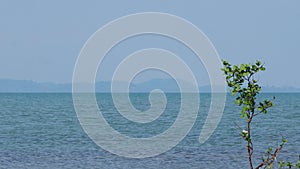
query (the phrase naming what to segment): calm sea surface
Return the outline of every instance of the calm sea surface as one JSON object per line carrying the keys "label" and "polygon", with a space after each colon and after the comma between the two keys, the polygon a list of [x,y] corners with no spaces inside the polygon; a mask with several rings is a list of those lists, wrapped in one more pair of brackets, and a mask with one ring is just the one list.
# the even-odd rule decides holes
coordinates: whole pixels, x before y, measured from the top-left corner
{"label": "calm sea surface", "polygon": [[[214,134],[203,144],[199,144],[198,137],[209,109],[210,101],[210,94],[200,94],[200,109],[194,126],[186,137],[174,148],[158,156],[141,159],[133,159],[117,156],[102,149],[93,142],[82,129],[75,113],[71,94],[2,94],[0,96],[0,168],[105,168],[109,169],[116,168],[170,168],[174,169],[179,168],[187,169],[192,168],[247,168],[248,164],[245,143],[239,136],[240,132],[235,123],[245,128],[245,120],[239,118],[239,107],[233,104],[234,96],[228,95],[222,119]],[[262,94],[260,98],[271,98],[275,96],[275,107],[271,108],[268,114],[255,117],[253,124],[254,157],[257,163],[268,146],[277,146],[283,136],[289,140],[277,160],[287,160],[295,162],[300,154],[300,94],[277,94]],[[154,136],[168,129],[176,119],[180,106],[180,94],[166,94],[168,101],[165,112],[156,120],[148,124],[140,124],[132,122],[122,117],[115,108],[110,94],[97,94],[98,104],[108,123],[116,130],[131,137],[149,137]],[[150,106],[148,99],[148,94],[131,94],[132,104],[139,110],[147,110]]]}

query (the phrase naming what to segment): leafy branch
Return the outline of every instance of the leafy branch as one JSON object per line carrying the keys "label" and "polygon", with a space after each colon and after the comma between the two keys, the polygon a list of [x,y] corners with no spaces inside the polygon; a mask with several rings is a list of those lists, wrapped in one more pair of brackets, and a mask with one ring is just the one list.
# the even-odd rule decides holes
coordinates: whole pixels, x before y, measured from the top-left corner
{"label": "leafy branch", "polygon": [[[272,100],[265,99],[265,100],[261,102],[257,102],[257,95],[261,92],[261,87],[258,82],[254,77],[255,74],[261,71],[265,71],[265,68],[261,61],[258,61],[254,64],[231,65],[227,60],[223,60],[224,67],[222,69],[226,77],[227,84],[231,89],[230,91],[232,95],[237,95],[234,103],[242,107],[240,114],[240,118],[245,118],[247,122],[247,129],[241,131],[241,135],[243,139],[247,142],[247,146],[248,158],[250,169],[254,169],[252,158],[253,150],[253,146],[251,134],[251,123],[253,118],[261,114],[267,114],[269,108],[273,106]],[[273,164],[276,160],[277,154],[280,152],[287,140],[283,138],[281,144],[273,151],[273,147],[269,147],[262,159],[261,163],[256,166],[255,169],[260,169],[258,168],[265,167],[272,168]],[[282,162],[281,166],[287,165],[287,163]]]}

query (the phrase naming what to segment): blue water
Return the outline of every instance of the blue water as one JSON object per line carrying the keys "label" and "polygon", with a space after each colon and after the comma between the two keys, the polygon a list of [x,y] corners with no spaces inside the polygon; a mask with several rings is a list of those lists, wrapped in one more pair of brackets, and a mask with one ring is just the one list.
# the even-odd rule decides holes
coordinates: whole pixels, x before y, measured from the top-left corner
{"label": "blue water", "polygon": [[[158,156],[141,159],[132,159],[118,156],[110,153],[97,146],[82,129],[75,113],[71,94],[4,94],[0,95],[0,168],[125,168],[199,168],[247,168],[248,164],[245,143],[240,137],[235,122],[244,128],[245,120],[239,118],[239,107],[233,104],[234,98],[228,94],[225,110],[220,124],[210,139],[203,144],[199,144],[198,137],[210,106],[210,94],[200,94],[200,110],[195,124],[187,136],[174,148]],[[261,98],[271,98],[275,96],[275,107],[271,108],[268,114],[259,116],[253,121],[253,129],[254,157],[256,165],[265,149],[269,146],[278,146],[282,135],[289,140],[279,155],[278,160],[296,161],[300,152],[300,94],[280,94],[262,94]],[[180,94],[167,94],[168,103],[165,112],[156,120],[148,124],[138,124],[127,120],[118,114],[113,104],[110,94],[97,94],[98,104],[109,124],[121,133],[133,137],[150,137],[163,132],[175,122],[180,105]],[[150,106],[147,94],[131,94],[132,103],[138,110],[147,110]]]}

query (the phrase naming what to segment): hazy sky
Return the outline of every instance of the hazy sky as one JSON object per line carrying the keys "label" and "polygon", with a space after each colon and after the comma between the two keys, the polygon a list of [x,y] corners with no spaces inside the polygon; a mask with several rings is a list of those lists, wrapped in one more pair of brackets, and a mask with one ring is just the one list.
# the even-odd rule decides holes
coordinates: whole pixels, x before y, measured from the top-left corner
{"label": "hazy sky", "polygon": [[[300,1],[296,0],[285,1],[281,0],[275,2],[271,0],[259,1],[259,0],[248,2],[237,0],[218,1],[214,0],[205,2],[198,0],[183,1],[175,0],[155,0],[147,1],[135,0],[119,1],[115,0],[105,1],[61,1],[55,0],[49,1],[29,0],[25,1],[7,0],[1,0],[0,8],[0,78],[19,79],[24,79],[45,82],[56,82],[60,83],[71,82],[73,71],[77,56],[85,42],[94,32],[107,23],[122,16],[139,12],[166,12],[187,19],[204,32],[215,46],[221,58],[229,60],[234,63],[253,62],[258,59],[265,62],[267,71],[259,76],[260,80],[264,85],[287,86],[300,87],[299,69],[300,57]],[[119,49],[115,51],[115,55],[123,55],[131,49],[147,47],[156,47],[177,49],[178,44],[167,39],[154,37],[136,37],[127,42],[128,46],[120,45]],[[109,71],[114,69],[116,59],[108,60],[104,67],[99,68]],[[193,69],[199,67],[199,72],[204,71],[200,64],[187,59]],[[199,78],[201,83],[205,84],[205,76],[200,73]],[[109,73],[98,76],[100,80],[102,76],[105,81],[109,77]],[[182,53],[181,57],[186,57],[187,53]],[[115,56],[112,51],[109,58]]]}

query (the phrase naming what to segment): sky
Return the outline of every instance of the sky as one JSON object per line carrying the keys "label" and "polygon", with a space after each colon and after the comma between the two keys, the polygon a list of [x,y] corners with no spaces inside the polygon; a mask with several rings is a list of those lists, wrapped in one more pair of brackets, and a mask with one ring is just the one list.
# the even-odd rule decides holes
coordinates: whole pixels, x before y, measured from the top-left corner
{"label": "sky", "polygon": [[[120,17],[131,14],[145,12],[162,12],[178,16],[187,20],[199,28],[208,37],[215,47],[220,57],[235,64],[253,62],[261,59],[265,64],[267,70],[258,76],[261,84],[271,86],[285,86],[300,87],[299,69],[300,57],[300,21],[300,1],[296,0],[285,1],[281,0],[276,1],[269,0],[261,1],[257,0],[245,2],[237,0],[219,1],[213,0],[209,1],[193,0],[188,1],[172,0],[157,0],[145,1],[135,0],[119,1],[115,0],[105,1],[81,1],[67,0],[63,1],[55,0],[49,1],[29,0],[25,1],[7,0],[1,0],[0,8],[0,79],[7,79],[30,80],[41,82],[70,83],[72,79],[75,63],[81,49],[91,35],[106,24]],[[203,85],[207,83],[207,74],[202,64],[190,59],[188,51],[175,42],[167,38],[151,35],[140,37],[134,37],[119,45],[107,55],[103,65],[98,69],[97,80],[109,80],[115,67],[125,55],[136,50],[148,47],[158,47],[177,51],[195,72],[198,81]],[[145,81],[157,77],[167,78],[167,76],[153,70],[137,76],[136,81]]]}

